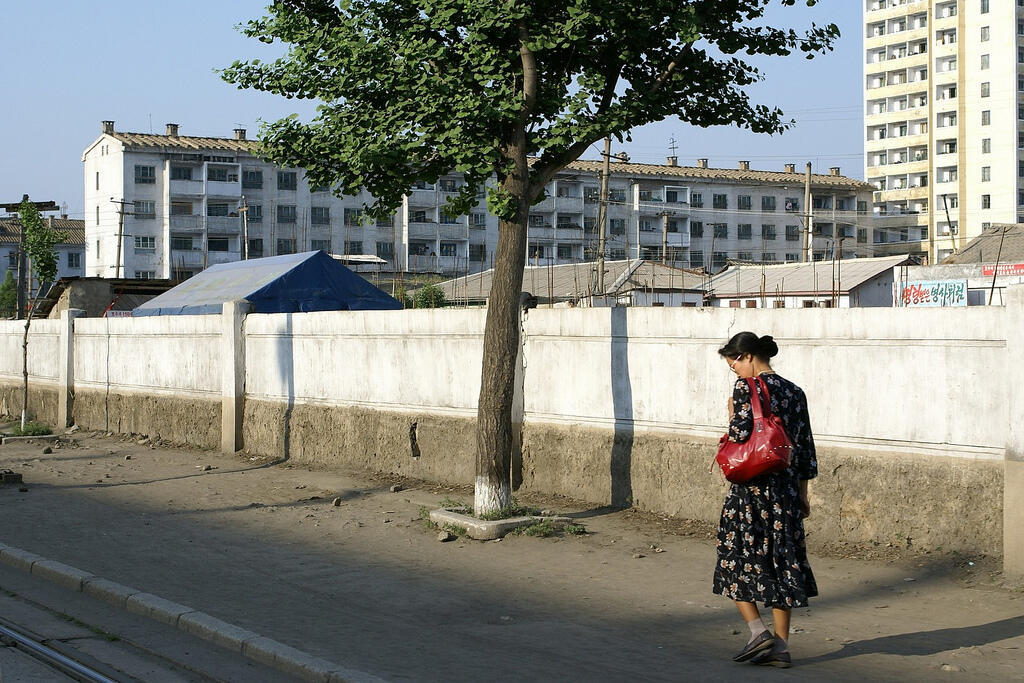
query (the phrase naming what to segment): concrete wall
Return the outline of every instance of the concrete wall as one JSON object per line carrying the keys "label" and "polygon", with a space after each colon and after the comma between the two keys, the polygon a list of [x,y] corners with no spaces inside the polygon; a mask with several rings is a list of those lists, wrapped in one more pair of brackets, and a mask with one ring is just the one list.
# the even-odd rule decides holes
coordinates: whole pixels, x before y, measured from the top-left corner
{"label": "concrete wall", "polygon": [[[528,490],[712,521],[717,517],[725,484],[716,470],[709,472],[718,436],[723,433],[733,377],[716,351],[732,334],[747,329],[774,336],[782,349],[774,368],[806,390],[820,461],[820,477],[813,485],[812,543],[890,541],[971,552],[998,553],[1003,532],[1004,455],[1011,435],[1015,376],[1004,371],[1020,354],[1018,306],[949,309],[791,309],[647,308],[535,309],[525,319],[522,450],[513,478]],[[254,315],[231,319],[228,315],[76,320],[68,345],[74,421],[86,428],[151,435],[211,449],[221,443],[222,402],[237,394],[240,383],[231,376],[230,334],[245,356],[237,366],[245,381],[240,438],[245,450],[318,466],[354,466],[437,481],[467,483],[474,480],[475,421],[485,309]],[[62,321],[36,321],[32,345],[33,387],[52,387],[55,403],[61,389],[56,361]],[[20,323],[0,324],[0,384],[17,386]]]}
{"label": "concrete wall", "polygon": [[[60,321],[40,319],[31,321],[28,350],[28,367],[30,376],[29,391],[29,415],[35,419],[52,423],[57,417],[58,352]],[[0,414],[20,416],[22,405],[23,360],[23,347],[24,321],[0,321]]]}

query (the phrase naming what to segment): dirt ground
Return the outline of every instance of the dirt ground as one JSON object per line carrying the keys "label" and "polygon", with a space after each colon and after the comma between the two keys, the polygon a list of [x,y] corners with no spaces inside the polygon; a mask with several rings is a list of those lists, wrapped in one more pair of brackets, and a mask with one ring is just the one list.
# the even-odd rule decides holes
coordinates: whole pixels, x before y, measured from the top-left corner
{"label": "dirt ground", "polygon": [[0,467],[23,473],[26,491],[0,486],[0,541],[196,608],[337,663],[391,680],[440,681],[513,680],[765,680],[782,675],[804,680],[932,680],[938,677],[1024,681],[1024,590],[1003,581],[992,558],[915,553],[891,546],[822,546],[811,558],[822,596],[794,614],[791,643],[795,664],[787,673],[731,663],[729,656],[745,642],[746,627],[728,601],[710,592],[714,556],[713,529],[707,525],[638,512],[601,509],[563,499],[524,497],[522,502],[577,518],[589,533],[542,538],[511,536],[497,542],[440,541],[421,515],[445,498],[471,500],[471,491],[353,471],[316,471],[250,457],[182,449],[145,439],[76,433],[44,455],[45,442],[0,446]]}

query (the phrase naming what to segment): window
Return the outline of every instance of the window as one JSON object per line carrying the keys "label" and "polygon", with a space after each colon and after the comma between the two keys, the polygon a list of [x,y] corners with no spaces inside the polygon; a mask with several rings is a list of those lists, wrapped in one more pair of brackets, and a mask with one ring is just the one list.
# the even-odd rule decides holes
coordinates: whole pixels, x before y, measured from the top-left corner
{"label": "window", "polygon": [[248,251],[247,256],[250,258],[262,258],[264,251],[262,238],[248,239]]}
{"label": "window", "polygon": [[991,138],[984,138],[982,141],[982,153],[991,153]]}
{"label": "window", "polygon": [[613,248],[609,250],[609,258],[612,260],[622,260],[626,258],[625,248]]}
{"label": "window", "polygon": [[229,238],[219,238],[210,237],[207,241],[207,247],[209,252],[225,252],[229,251]]}
{"label": "window", "polygon": [[752,252],[746,251],[738,252],[737,258],[741,261],[753,261],[753,257]]}
{"label": "window", "polygon": [[193,167],[189,166],[185,166],[171,165],[171,180],[178,180],[191,181],[193,178]]}
{"label": "window", "polygon": [[363,246],[362,241],[345,241],[345,254],[363,254]]}
{"label": "window", "polygon": [[537,259],[545,257],[545,249],[544,245],[530,244],[528,251],[528,259]]}
{"label": "window", "polygon": [[982,194],[982,209],[991,209],[991,194]]}
{"label": "window", "polygon": [[557,258],[559,259],[568,260],[573,258],[572,249],[572,245],[568,244],[557,244]]}
{"label": "window", "polygon": [[310,249],[314,251],[321,250],[329,254],[331,253],[331,243],[330,239],[312,239],[310,245]]}
{"label": "window", "polygon": [[220,166],[209,166],[207,169],[207,180],[215,182],[229,182],[228,168]]}
{"label": "window", "polygon": [[394,217],[389,215],[385,217],[376,219],[376,223],[377,227],[393,227],[393,221]]}
{"label": "window", "polygon": [[470,213],[470,226],[475,229],[482,229],[486,228],[487,218],[487,214],[483,213]]}
{"label": "window", "polygon": [[583,228],[586,233],[592,233],[596,231],[596,217],[590,216],[585,216]]}
{"label": "window", "polygon": [[786,225],[786,241],[799,241],[801,236],[800,226],[794,225]]}
{"label": "window", "polygon": [[762,211],[769,212],[774,212],[776,209],[776,196],[762,196],[761,201],[761,205]]}
{"label": "window", "polygon": [[310,222],[314,225],[326,225],[330,224],[330,207],[321,207],[313,206],[310,210]]}
{"label": "window", "polygon": [[649,218],[639,218],[638,221],[638,230],[645,232],[654,232],[657,228],[655,219]]}
{"label": "window", "polygon": [[229,205],[226,203],[211,203],[207,205],[207,216],[229,216]]}
{"label": "window", "polygon": [[135,184],[155,184],[155,166],[135,165]]}
{"label": "window", "polygon": [[[349,226],[361,226],[363,213],[361,209],[348,208],[344,208],[343,216],[344,218],[344,225]],[[425,211],[414,212],[414,214],[410,219],[415,222],[427,222]]]}
{"label": "window", "polygon": [[723,194],[713,194],[713,208],[718,209],[724,209],[728,208],[727,195]]}
{"label": "window", "polygon": [[278,238],[276,241],[276,253],[279,255],[295,254],[295,239],[286,239]]}
{"label": "window", "polygon": [[983,110],[981,113],[981,123],[984,127],[991,124],[991,110]]}
{"label": "window", "polygon": [[740,210],[750,210],[752,202],[751,201],[751,197],[748,195],[739,195],[737,198],[737,208]]}
{"label": "window", "polygon": [[980,11],[983,15],[989,12],[989,0],[980,0],[980,4],[981,6]]}
{"label": "window", "polygon": [[457,190],[456,181],[453,179],[443,178],[438,181],[438,187],[441,191],[446,192],[456,192]]}
{"label": "window", "polygon": [[98,171],[95,174],[95,189],[98,190],[100,189],[100,175]]}
{"label": "window", "polygon": [[[425,210],[412,210],[409,215],[409,221],[413,223],[419,223],[434,222],[428,218]],[[356,225],[358,218],[352,218],[348,211],[354,211],[356,210],[345,209],[345,225]]]}
{"label": "window", "polygon": [[983,166],[981,169],[981,178],[982,182],[987,182],[991,180],[991,166]]}
{"label": "window", "polygon": [[786,212],[799,212],[800,201],[798,198],[788,197],[785,199],[785,203],[784,207]]}
{"label": "window", "polygon": [[691,199],[690,203],[692,207],[699,208],[703,207],[703,202],[702,193],[695,193],[691,192]]}
{"label": "window", "polygon": [[262,206],[261,204],[254,204],[248,206],[246,214],[247,214],[247,222],[254,223],[262,222],[263,217]]}
{"label": "window", "polygon": [[191,236],[171,236],[171,249],[174,250],[190,251],[194,250],[193,239]]}
{"label": "window", "polygon": [[982,98],[986,98],[990,96],[990,82],[982,82],[980,88],[980,93]]}
{"label": "window", "polygon": [[314,185],[310,187],[310,193],[321,193],[328,192],[330,189],[329,185],[323,184],[321,185]]}
{"label": "window", "polygon": [[98,205],[95,208],[95,224],[98,225],[100,224],[100,209]]}
{"label": "window", "polygon": [[[475,262],[484,262],[486,259],[486,244],[469,244],[468,256],[470,261]],[[386,258],[382,256],[381,258]]]}
{"label": "window", "polygon": [[440,215],[440,223],[448,225],[458,224],[459,220],[457,215],[451,215],[442,211]]}
{"label": "window", "polygon": [[712,225],[713,229],[713,236],[717,239],[728,239],[728,225],[724,223],[717,223]]}
{"label": "window", "polygon": [[242,173],[242,185],[244,189],[261,189],[263,186],[263,173],[261,170],[251,169],[245,169]]}
{"label": "window", "polygon": [[665,189],[665,201],[668,203],[686,203],[686,194],[685,190],[669,189]]}
{"label": "window", "polygon": [[866,214],[868,210],[868,202],[865,200],[857,200],[856,207],[857,205],[857,212],[861,214]]}
{"label": "window", "polygon": [[[751,240],[752,236],[752,224],[738,224],[737,229],[737,236],[739,240]],[[751,260],[750,258],[745,260]]]}
{"label": "window", "polygon": [[133,204],[133,214],[136,219],[155,219],[155,201],[143,200],[136,200]]}
{"label": "window", "polygon": [[181,202],[175,201],[171,202],[170,213],[172,216],[193,215],[193,207],[191,202]]}
{"label": "window", "polygon": [[155,272],[151,270],[135,270],[134,275],[135,279],[155,279]]}
{"label": "window", "polygon": [[776,230],[775,225],[767,224],[762,224],[761,229],[762,240],[776,240]]}
{"label": "window", "polygon": [[795,252],[788,252],[785,254],[786,262],[800,262],[800,254]]}
{"label": "window", "polygon": [[[394,242],[377,241],[375,246],[376,254],[379,258],[386,259],[392,259],[394,256]],[[478,245],[482,247],[484,245]]]}
{"label": "window", "polygon": [[610,228],[610,233],[614,235],[621,235],[625,234],[625,219],[617,218],[613,218],[609,220]]}
{"label": "window", "polygon": [[982,26],[980,33],[980,38],[981,42],[986,42],[990,40],[990,26]]}
{"label": "window", "polygon": [[980,58],[980,70],[988,70],[990,67],[990,54],[982,54]]}
{"label": "window", "polygon": [[82,254],[78,252],[67,252],[67,267],[70,269],[78,269],[82,267]]}
{"label": "window", "polygon": [[415,182],[412,187],[412,189],[423,190],[433,190],[433,185],[424,181],[420,180]]}
{"label": "window", "polygon": [[[277,205],[277,223],[296,223],[296,206],[292,205]],[[285,252],[288,253],[295,253],[293,252]]]}
{"label": "window", "polygon": [[690,221],[690,234],[691,238],[702,238],[704,233],[703,228],[703,222],[699,221]]}
{"label": "window", "polygon": [[625,188],[609,188],[609,201],[616,202],[626,202],[626,192]]}
{"label": "window", "polygon": [[[282,190],[295,191],[297,187],[297,176],[296,172],[290,171],[279,171],[277,175],[277,180],[278,190]],[[295,252],[286,252],[290,254]]]}
{"label": "window", "polygon": [[728,258],[728,254],[725,252],[714,252],[712,256],[712,268],[721,268],[725,266],[727,262]]}
{"label": "window", "polygon": [[704,265],[704,255],[702,250],[690,250],[689,257],[690,268],[702,268]]}
{"label": "window", "polygon": [[136,253],[155,252],[155,237],[149,236],[134,236],[134,248]]}

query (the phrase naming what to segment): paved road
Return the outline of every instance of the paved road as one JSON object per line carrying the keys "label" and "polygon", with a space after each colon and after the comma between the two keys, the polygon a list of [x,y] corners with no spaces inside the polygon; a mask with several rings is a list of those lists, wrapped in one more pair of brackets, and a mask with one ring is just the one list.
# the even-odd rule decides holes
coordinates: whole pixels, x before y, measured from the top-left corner
{"label": "paved road", "polygon": [[[312,471],[208,453],[160,448],[109,439],[83,438],[80,446],[41,456],[39,446],[0,447],[0,465],[23,472],[30,491],[0,490],[0,541],[179,602],[347,667],[395,681],[471,681],[490,680],[585,681],[775,680],[781,672],[730,663],[729,656],[742,645],[744,626],[728,602],[709,592],[714,549],[708,539],[674,535],[673,529],[630,514],[580,510],[591,533],[581,538],[544,539],[513,537],[498,543],[438,542],[419,519],[420,506],[435,506],[443,494],[422,488],[389,493],[386,481],[351,473]],[[932,680],[938,676],[1024,681],[1024,595],[985,585],[984,578],[946,558],[930,557],[890,563],[813,558],[823,597],[794,615],[793,652],[798,665],[784,674],[794,680]]]}

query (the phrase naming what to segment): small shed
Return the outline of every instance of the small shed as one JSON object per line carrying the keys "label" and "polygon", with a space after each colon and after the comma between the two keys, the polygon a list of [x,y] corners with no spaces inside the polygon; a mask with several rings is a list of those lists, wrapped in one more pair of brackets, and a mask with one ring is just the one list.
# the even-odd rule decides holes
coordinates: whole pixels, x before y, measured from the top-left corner
{"label": "small shed", "polygon": [[303,253],[240,261],[212,266],[174,288],[134,309],[133,316],[167,315],[199,315],[220,313],[225,302],[244,299],[252,303],[252,313],[309,312],[339,310],[395,310],[403,308],[401,303],[365,280],[322,251]]}

